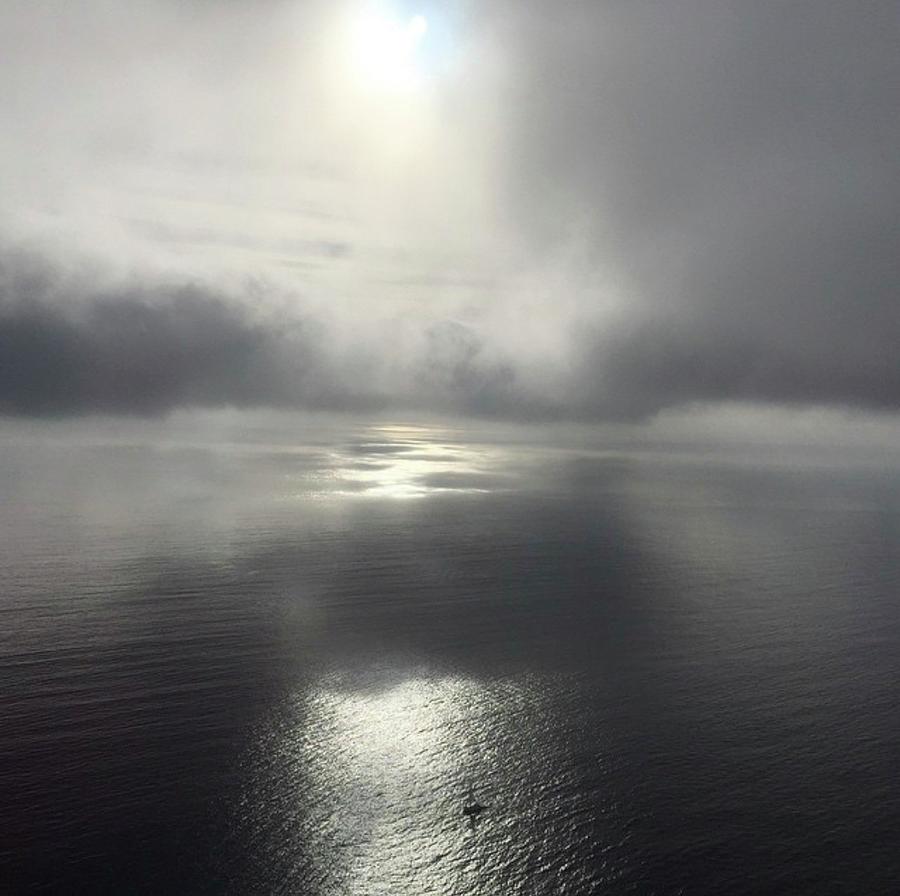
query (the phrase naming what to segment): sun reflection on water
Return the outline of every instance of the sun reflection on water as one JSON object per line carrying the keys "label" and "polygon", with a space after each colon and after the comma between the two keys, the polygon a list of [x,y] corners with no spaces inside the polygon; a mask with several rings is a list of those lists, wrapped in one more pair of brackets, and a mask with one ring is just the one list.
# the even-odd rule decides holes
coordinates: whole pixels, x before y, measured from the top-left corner
{"label": "sun reflection on water", "polygon": [[329,851],[337,860],[329,874],[335,893],[364,894],[407,892],[412,877],[424,883],[435,875],[446,885],[455,875],[440,860],[456,854],[469,831],[459,811],[465,789],[464,752],[453,748],[455,735],[472,705],[478,705],[482,689],[477,682],[460,678],[413,678],[382,690],[346,690],[339,686],[322,686],[313,698],[312,719],[319,734],[318,755],[328,758],[319,771],[321,785],[331,796]]}
{"label": "sun reflection on water", "polygon": [[487,448],[454,441],[452,432],[408,425],[385,425],[368,429],[360,440],[334,453],[334,477],[342,484],[337,493],[396,499],[420,498],[441,491],[488,492],[489,472],[495,460]]}

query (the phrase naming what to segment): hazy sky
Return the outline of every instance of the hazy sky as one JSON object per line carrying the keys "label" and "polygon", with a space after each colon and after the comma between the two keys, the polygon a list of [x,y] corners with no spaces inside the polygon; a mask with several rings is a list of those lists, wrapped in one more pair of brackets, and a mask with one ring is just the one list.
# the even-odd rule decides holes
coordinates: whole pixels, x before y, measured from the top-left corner
{"label": "hazy sky", "polygon": [[0,0],[0,412],[31,415],[166,411],[180,407],[229,405],[462,412],[517,418],[635,419],[696,403],[738,402],[896,411],[900,409],[898,223],[900,204],[900,14],[896,0],[655,0],[432,2],[261,0]]}

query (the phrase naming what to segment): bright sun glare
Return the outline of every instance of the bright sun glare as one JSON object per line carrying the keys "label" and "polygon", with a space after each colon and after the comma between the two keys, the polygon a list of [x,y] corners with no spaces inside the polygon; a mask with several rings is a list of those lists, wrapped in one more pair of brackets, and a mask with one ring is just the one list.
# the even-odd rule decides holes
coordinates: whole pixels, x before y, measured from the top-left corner
{"label": "bright sun glare", "polygon": [[402,91],[414,87],[419,80],[421,73],[419,50],[428,28],[425,16],[417,15],[407,19],[399,19],[373,6],[363,11],[354,28],[352,52],[356,66],[366,85],[381,89]]}

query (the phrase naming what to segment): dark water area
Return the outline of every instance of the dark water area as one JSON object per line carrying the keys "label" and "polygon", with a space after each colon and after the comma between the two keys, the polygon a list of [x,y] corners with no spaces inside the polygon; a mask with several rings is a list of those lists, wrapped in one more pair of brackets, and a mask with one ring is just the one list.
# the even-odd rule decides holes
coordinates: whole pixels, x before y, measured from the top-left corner
{"label": "dark water area", "polygon": [[[639,452],[473,438],[451,428],[359,427],[288,437],[284,433],[217,441],[6,441],[0,460],[0,892],[347,894],[892,893],[900,889],[900,714],[895,703],[900,661],[900,473],[888,465],[774,463],[701,453]],[[488,809],[474,825],[461,812],[470,783]]]}

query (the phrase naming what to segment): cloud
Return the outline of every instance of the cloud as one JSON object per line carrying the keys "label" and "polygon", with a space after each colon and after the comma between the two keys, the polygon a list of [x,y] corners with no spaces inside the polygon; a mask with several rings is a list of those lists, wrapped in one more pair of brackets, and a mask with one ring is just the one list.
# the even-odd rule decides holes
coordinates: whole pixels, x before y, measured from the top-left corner
{"label": "cloud", "polygon": [[722,401],[900,410],[898,225],[900,120],[894,112],[898,65],[896,4],[714,0],[546,3],[432,4],[426,12],[441,37],[441,63],[420,95],[375,95],[351,77],[339,31],[355,3],[178,4],[156,0],[123,17],[113,4],[93,0],[82,5],[10,3],[0,15],[3,131],[0,142],[0,409],[13,414],[158,413],[181,407],[233,405],[352,409],[401,408],[516,418],[639,419],[667,409]]}
{"label": "cloud", "polygon": [[320,348],[323,341],[319,325],[302,317],[272,319],[264,314],[251,314],[245,303],[196,285],[111,286],[93,291],[32,259],[6,259],[0,260],[0,412],[30,415],[66,415],[84,413],[157,414],[180,406],[255,405],[354,408],[365,398],[372,405],[376,398],[357,394],[344,385],[344,372],[328,366],[332,360]]}
{"label": "cloud", "polygon": [[[892,112],[892,86],[898,79],[896,11],[889,2],[858,8],[837,2],[745,3],[681,0],[671,3],[576,4],[550,21],[537,4],[511,17],[512,95],[508,101],[507,148],[512,160],[506,190],[537,246],[567,237],[567,222],[576,217],[587,228],[591,253],[623,282],[628,307],[595,322],[574,342],[579,365],[574,394],[585,414],[636,416],[683,403],[728,400],[837,404],[895,409],[900,405],[900,369],[891,354],[900,334],[900,266],[894,244],[900,217],[900,167],[893,149],[900,141],[900,121]],[[590,318],[589,300],[580,309]]]}
{"label": "cloud", "polygon": [[39,416],[66,416],[91,413],[159,414],[183,407],[271,407],[369,411],[391,405],[479,414],[503,405],[503,391],[513,377],[508,369],[485,361],[478,339],[464,326],[451,320],[428,330],[418,342],[393,341],[394,357],[386,344],[390,334],[374,326],[364,327],[349,345],[346,332],[335,332],[335,323],[285,304],[290,297],[269,295],[257,289],[253,308],[246,292],[236,295],[194,284],[98,284],[53,267],[35,255],[10,253],[0,257],[0,413]]}

